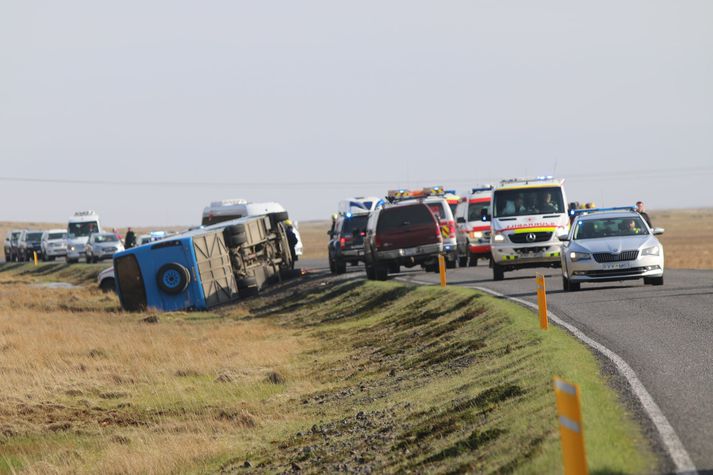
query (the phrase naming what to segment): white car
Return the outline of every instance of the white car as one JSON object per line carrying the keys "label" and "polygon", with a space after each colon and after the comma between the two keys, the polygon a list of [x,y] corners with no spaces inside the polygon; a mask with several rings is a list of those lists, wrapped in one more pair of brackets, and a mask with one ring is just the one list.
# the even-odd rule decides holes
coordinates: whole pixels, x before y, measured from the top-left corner
{"label": "white car", "polygon": [[100,272],[97,277],[97,281],[99,288],[105,292],[115,291],[115,275],[114,268],[110,267]]}
{"label": "white car", "polygon": [[88,241],[85,247],[85,259],[87,263],[93,262],[94,263],[104,259],[111,259],[116,252],[123,251],[124,247],[119,238],[114,233],[94,233],[89,236]]}
{"label": "white car", "polygon": [[643,279],[645,284],[654,285],[663,285],[664,263],[664,248],[655,236],[665,232],[662,228],[649,228],[646,223],[633,208],[611,208],[607,209],[584,210],[575,218],[570,233],[558,236],[563,245],[561,256],[563,287],[565,291],[579,291],[582,282],[603,282]]}
{"label": "white car", "polygon": [[43,232],[40,243],[41,251],[41,257],[43,261],[52,261],[57,257],[64,257],[67,253],[67,233],[66,229],[52,229]]}

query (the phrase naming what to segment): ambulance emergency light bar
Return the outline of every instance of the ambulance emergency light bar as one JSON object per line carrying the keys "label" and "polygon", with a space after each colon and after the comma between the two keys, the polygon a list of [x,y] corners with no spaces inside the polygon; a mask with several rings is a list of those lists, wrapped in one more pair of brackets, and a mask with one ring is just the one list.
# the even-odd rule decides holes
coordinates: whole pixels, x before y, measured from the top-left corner
{"label": "ambulance emergency light bar", "polygon": [[402,200],[424,198],[431,196],[441,196],[452,191],[446,191],[443,186],[434,186],[432,187],[428,187],[418,190],[410,190],[404,189],[392,190],[388,190],[386,198],[391,202]]}
{"label": "ambulance emergency light bar", "polygon": [[628,211],[632,212],[636,211],[636,207],[632,206],[626,206],[622,207],[615,207],[601,208],[579,209],[571,210],[570,212],[572,216],[585,215],[591,213],[611,212],[616,211]]}
{"label": "ambulance emergency light bar", "polygon": [[[519,178],[505,179],[500,181],[501,184],[521,183],[525,183],[543,181],[553,181],[556,179],[552,176],[538,176],[533,178]],[[565,180],[559,180],[562,182]]]}

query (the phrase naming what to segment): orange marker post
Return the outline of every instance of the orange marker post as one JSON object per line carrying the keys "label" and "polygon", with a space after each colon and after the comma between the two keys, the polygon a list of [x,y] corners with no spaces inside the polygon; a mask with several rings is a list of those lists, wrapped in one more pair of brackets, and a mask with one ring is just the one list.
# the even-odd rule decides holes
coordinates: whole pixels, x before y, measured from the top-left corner
{"label": "orange marker post", "polygon": [[34,262],[34,266],[38,266],[38,259],[37,252],[35,251],[33,251]]}
{"label": "orange marker post", "polygon": [[565,475],[588,475],[588,470],[585,452],[580,403],[580,390],[576,384],[571,384],[555,376],[553,379],[557,410],[560,429],[562,456]]}
{"label": "orange marker post", "polygon": [[546,330],[548,327],[547,304],[546,299],[546,293],[545,280],[544,275],[540,274],[536,274],[537,296],[540,327],[540,329]]}
{"label": "orange marker post", "polygon": [[446,269],[445,258],[442,254],[438,256],[438,260],[440,279],[440,283],[441,287],[446,287]]}

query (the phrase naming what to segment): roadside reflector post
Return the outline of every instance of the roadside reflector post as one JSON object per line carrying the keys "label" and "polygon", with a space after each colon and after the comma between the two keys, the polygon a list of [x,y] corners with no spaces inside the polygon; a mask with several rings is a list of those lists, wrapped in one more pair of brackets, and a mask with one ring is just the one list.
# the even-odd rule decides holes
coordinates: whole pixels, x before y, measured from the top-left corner
{"label": "roadside reflector post", "polygon": [[445,258],[442,254],[438,256],[438,260],[440,279],[440,283],[441,287],[446,287],[446,267]]}
{"label": "roadside reflector post", "polygon": [[34,266],[38,266],[38,256],[36,251],[33,251],[34,262]]}
{"label": "roadside reflector post", "polygon": [[561,446],[563,465],[565,475],[588,475],[588,470],[586,460],[580,404],[580,391],[578,385],[569,383],[555,376],[553,381],[561,440]]}
{"label": "roadside reflector post", "polygon": [[545,277],[541,274],[536,274],[537,296],[540,327],[540,329],[546,330],[548,327],[547,304],[546,300],[546,296]]}

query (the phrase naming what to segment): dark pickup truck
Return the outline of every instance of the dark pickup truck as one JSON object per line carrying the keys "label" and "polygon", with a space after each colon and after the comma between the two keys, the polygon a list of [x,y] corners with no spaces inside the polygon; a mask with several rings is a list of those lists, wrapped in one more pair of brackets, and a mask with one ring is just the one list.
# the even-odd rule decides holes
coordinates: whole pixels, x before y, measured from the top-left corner
{"label": "dark pickup truck", "polygon": [[389,206],[372,212],[368,221],[364,243],[365,263],[367,279],[385,280],[389,273],[398,273],[401,265],[408,267],[420,265],[428,269],[437,268],[438,256],[442,253],[443,247],[442,239],[437,219],[427,205],[420,203],[407,205]]}

